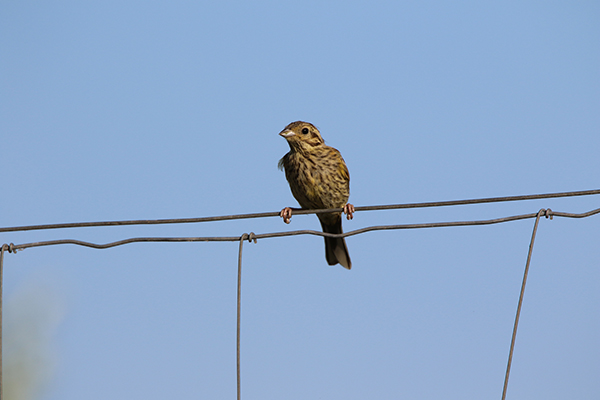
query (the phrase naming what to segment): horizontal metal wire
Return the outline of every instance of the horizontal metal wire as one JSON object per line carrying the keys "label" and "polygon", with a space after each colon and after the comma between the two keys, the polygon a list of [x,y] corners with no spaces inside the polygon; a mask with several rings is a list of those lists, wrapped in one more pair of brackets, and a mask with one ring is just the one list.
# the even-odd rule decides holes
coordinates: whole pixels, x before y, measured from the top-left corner
{"label": "horizontal metal wire", "polygon": [[[484,220],[440,222],[411,224],[387,225],[372,226],[359,229],[340,234],[334,234],[311,230],[302,230],[266,233],[262,234],[249,234],[249,240],[302,235],[312,235],[326,237],[347,237],[373,231],[432,228],[489,225],[527,219],[536,218],[538,213],[524,214]],[[104,244],[99,244],[73,239],[66,239],[36,242],[15,245],[11,243],[8,248],[10,252],[35,247],[50,246],[64,244],[72,244],[99,249],[105,249],[132,243],[147,242],[236,242],[240,240],[240,236],[230,236],[228,237],[144,237],[130,238]],[[577,214],[576,213],[556,212],[549,209],[544,211],[546,217],[584,218],[600,213],[600,208]]]}
{"label": "horizontal metal wire", "polygon": [[[91,222],[65,223],[8,227],[0,228],[0,233],[5,232],[40,230],[70,228],[114,226],[137,225],[172,224],[209,222],[256,218],[275,217],[279,217],[280,211],[272,212],[227,215],[223,216],[188,218],[164,219],[138,220],[109,221]],[[531,200],[566,197],[593,195],[600,194],[600,189],[590,190],[540,194],[497,197],[473,199],[432,202],[412,203],[385,205],[361,206],[355,207],[355,211],[367,211],[401,209],[436,207],[503,202]],[[318,209],[314,210],[298,209],[294,209],[294,215],[327,213],[328,212],[342,212],[342,208],[334,209]]]}

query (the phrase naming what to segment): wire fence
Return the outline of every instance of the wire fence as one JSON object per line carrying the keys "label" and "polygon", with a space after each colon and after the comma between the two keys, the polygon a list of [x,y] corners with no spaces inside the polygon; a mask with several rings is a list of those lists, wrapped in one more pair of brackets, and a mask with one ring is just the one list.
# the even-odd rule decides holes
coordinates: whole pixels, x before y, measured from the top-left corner
{"label": "wire fence", "polygon": [[[312,235],[325,237],[342,238],[376,231],[490,225],[535,218],[514,324],[502,394],[502,400],[506,398],[508,384],[518,325],[533,248],[540,217],[586,218],[600,213],[600,208],[581,213],[558,212],[542,208],[538,212],[481,220],[385,225],[370,226],[339,234],[334,234],[311,230],[302,230],[275,232],[258,234],[252,233],[245,233],[239,236],[201,237],[135,237],[102,244],[72,239],[63,239],[17,244],[3,244],[0,249],[0,382],[2,378],[2,294],[3,260],[5,252],[13,253],[29,248],[69,244],[99,249],[106,249],[127,244],[147,242],[239,242],[238,261],[236,359],[237,373],[237,399],[241,400],[241,351],[240,347],[241,327],[242,250],[244,241],[256,242],[261,239],[303,235]],[[0,228],[0,233],[5,232],[92,227],[136,225],[196,223],[254,218],[279,217],[280,212],[267,212],[263,213],[240,214],[210,217],[171,219],[136,220],[68,223],[20,226]],[[439,207],[528,200],[593,195],[600,194],[600,189],[593,190],[527,195],[418,203],[355,207],[355,211],[372,211],[432,207]],[[342,208],[336,209],[312,210],[295,209],[293,214],[314,214],[332,212],[341,212]],[[2,384],[0,383],[0,400],[2,399]]]}

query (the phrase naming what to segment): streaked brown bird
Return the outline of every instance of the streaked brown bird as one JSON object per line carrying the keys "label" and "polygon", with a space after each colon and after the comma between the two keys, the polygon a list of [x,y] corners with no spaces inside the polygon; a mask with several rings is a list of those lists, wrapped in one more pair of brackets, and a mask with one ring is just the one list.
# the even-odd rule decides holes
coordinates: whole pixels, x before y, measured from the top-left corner
{"label": "streaked brown bird", "polygon": [[[286,139],[290,147],[290,151],[279,161],[279,168],[284,170],[293,195],[303,209],[320,209],[343,208],[348,219],[353,219],[354,206],[346,202],[349,197],[349,173],[346,165],[339,151],[332,147],[325,145],[318,129],[308,122],[297,121],[289,124],[278,134]],[[350,269],[352,265],[344,238],[335,238],[325,237],[325,244],[326,258],[329,265],[341,264],[345,268]],[[317,214],[324,232],[336,234],[342,233],[342,225],[341,212],[335,213]],[[292,215],[293,208],[285,207],[280,214],[285,223],[289,223]]]}

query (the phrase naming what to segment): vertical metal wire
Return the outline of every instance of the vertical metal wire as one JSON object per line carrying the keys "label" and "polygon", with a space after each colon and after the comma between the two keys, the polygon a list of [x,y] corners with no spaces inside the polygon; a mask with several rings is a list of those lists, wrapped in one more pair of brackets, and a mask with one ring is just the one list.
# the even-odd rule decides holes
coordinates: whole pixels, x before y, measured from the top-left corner
{"label": "vertical metal wire", "polygon": [[241,294],[242,272],[242,253],[244,240],[248,240],[255,243],[257,242],[256,236],[253,231],[249,234],[244,233],[240,238],[238,260],[237,305],[237,344],[236,348],[237,358],[237,400],[241,400],[241,344],[240,346],[241,338]]}
{"label": "vertical metal wire", "polygon": [[3,303],[2,305],[3,289],[3,258],[5,250],[9,247],[5,244],[3,244],[0,249],[0,400],[2,400],[3,396],[3,390],[4,386],[3,386],[2,363],[3,359],[2,354],[2,311]]}
{"label": "vertical metal wire", "polygon": [[537,214],[529,247],[527,259],[522,284],[515,319],[512,336],[509,354],[502,395],[502,400],[505,400],[506,396],[509,377],[511,366],[515,343],[518,325],[524,294],[533,248],[540,217],[544,215],[548,216],[545,209],[540,209]]}
{"label": "vertical metal wire", "polygon": [[241,400],[241,376],[240,369],[241,364],[240,357],[241,353],[240,351],[241,319],[241,278],[242,260],[242,256],[243,242],[249,237],[245,232],[240,238],[238,260],[238,270],[237,293],[237,341],[236,349],[237,367],[237,400]]}

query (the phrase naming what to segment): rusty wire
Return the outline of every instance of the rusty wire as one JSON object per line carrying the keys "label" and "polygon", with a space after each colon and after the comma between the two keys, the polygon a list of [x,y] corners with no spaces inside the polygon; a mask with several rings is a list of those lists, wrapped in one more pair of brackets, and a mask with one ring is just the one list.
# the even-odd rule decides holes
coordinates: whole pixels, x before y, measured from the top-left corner
{"label": "rusty wire", "polygon": [[[0,233],[7,232],[54,229],[111,226],[140,225],[167,224],[195,223],[270,217],[279,217],[280,211],[275,212],[270,212],[230,215],[209,217],[166,219],[136,220],[65,223],[21,226],[9,227],[0,227]],[[600,189],[577,191],[540,194],[497,197],[433,202],[411,203],[387,205],[363,206],[355,207],[355,211],[367,211],[401,209],[465,205],[501,202],[519,201],[565,197],[582,196],[600,194]],[[335,209],[326,209],[310,210],[294,209],[294,215],[311,214],[316,214],[330,212],[342,212],[342,208]]]}

